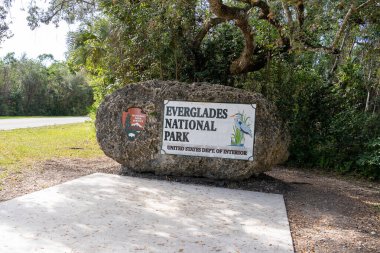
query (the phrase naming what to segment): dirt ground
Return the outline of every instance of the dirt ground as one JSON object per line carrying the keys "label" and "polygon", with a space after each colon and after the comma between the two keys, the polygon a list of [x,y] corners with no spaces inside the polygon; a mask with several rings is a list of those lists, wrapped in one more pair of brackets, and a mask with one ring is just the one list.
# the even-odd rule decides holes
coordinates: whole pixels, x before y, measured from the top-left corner
{"label": "dirt ground", "polygon": [[[213,185],[219,187],[223,187],[284,194],[294,245],[296,252],[380,252],[380,184],[344,179],[331,175],[324,175],[316,172],[306,171],[294,168],[288,168],[278,167],[265,174],[240,182],[221,180],[214,181],[209,179],[201,178],[158,176],[149,173],[141,174],[130,172],[125,173],[126,175],[161,179],[186,183]],[[97,159],[68,159],[50,160],[36,165],[22,173],[12,175],[0,184],[0,201],[6,200],[96,172],[120,174],[122,167],[107,157]]]}

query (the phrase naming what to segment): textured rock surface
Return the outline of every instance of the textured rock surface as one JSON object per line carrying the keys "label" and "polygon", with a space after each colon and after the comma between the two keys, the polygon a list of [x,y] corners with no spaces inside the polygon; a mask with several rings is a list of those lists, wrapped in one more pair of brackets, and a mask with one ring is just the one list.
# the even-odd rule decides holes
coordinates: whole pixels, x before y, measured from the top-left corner
{"label": "textured rock surface", "polygon": [[[274,165],[285,161],[288,157],[289,133],[276,115],[276,108],[260,94],[224,86],[201,83],[186,84],[178,82],[150,81],[134,84],[128,85],[107,96],[98,109],[96,124],[98,142],[105,154],[129,169],[141,172],[155,172],[156,174],[194,176],[201,176],[213,178],[243,179],[267,170]],[[163,116],[164,100],[173,100],[207,102],[242,103],[257,104],[255,128],[254,161],[248,161],[203,157],[167,155],[160,155]],[[135,140],[129,140],[120,124],[122,111],[126,111],[131,107],[140,107],[147,115],[145,128]]]}

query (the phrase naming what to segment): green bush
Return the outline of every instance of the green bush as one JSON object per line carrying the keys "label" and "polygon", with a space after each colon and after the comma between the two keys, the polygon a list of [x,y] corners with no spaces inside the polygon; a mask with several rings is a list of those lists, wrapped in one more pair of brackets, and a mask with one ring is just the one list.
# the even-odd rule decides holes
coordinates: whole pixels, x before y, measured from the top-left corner
{"label": "green bush", "polygon": [[360,174],[371,179],[375,180],[380,178],[380,137],[374,139],[365,145],[366,149],[360,156],[359,154],[359,158],[356,162],[356,163],[358,167],[357,169]]}

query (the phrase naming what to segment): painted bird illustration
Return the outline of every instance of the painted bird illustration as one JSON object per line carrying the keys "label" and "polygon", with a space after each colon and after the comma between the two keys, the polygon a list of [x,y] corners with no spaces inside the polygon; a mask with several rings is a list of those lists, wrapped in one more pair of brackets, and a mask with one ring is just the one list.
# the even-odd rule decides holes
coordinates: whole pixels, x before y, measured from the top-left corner
{"label": "painted bird illustration", "polygon": [[245,123],[243,121],[243,115],[241,113],[237,113],[229,117],[234,117],[234,120],[236,128],[240,130],[243,133],[248,135],[252,137],[252,131],[250,127]]}

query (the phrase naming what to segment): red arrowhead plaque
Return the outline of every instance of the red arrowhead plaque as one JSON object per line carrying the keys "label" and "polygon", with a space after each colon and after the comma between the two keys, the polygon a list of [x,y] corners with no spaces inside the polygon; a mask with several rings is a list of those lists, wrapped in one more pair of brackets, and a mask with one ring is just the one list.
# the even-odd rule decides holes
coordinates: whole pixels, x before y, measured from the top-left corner
{"label": "red arrowhead plaque", "polygon": [[128,136],[128,140],[133,140],[137,137],[140,132],[144,130],[145,125],[146,121],[146,114],[142,112],[142,109],[133,107],[134,108],[129,108],[125,113],[125,110],[122,114],[122,125]]}

